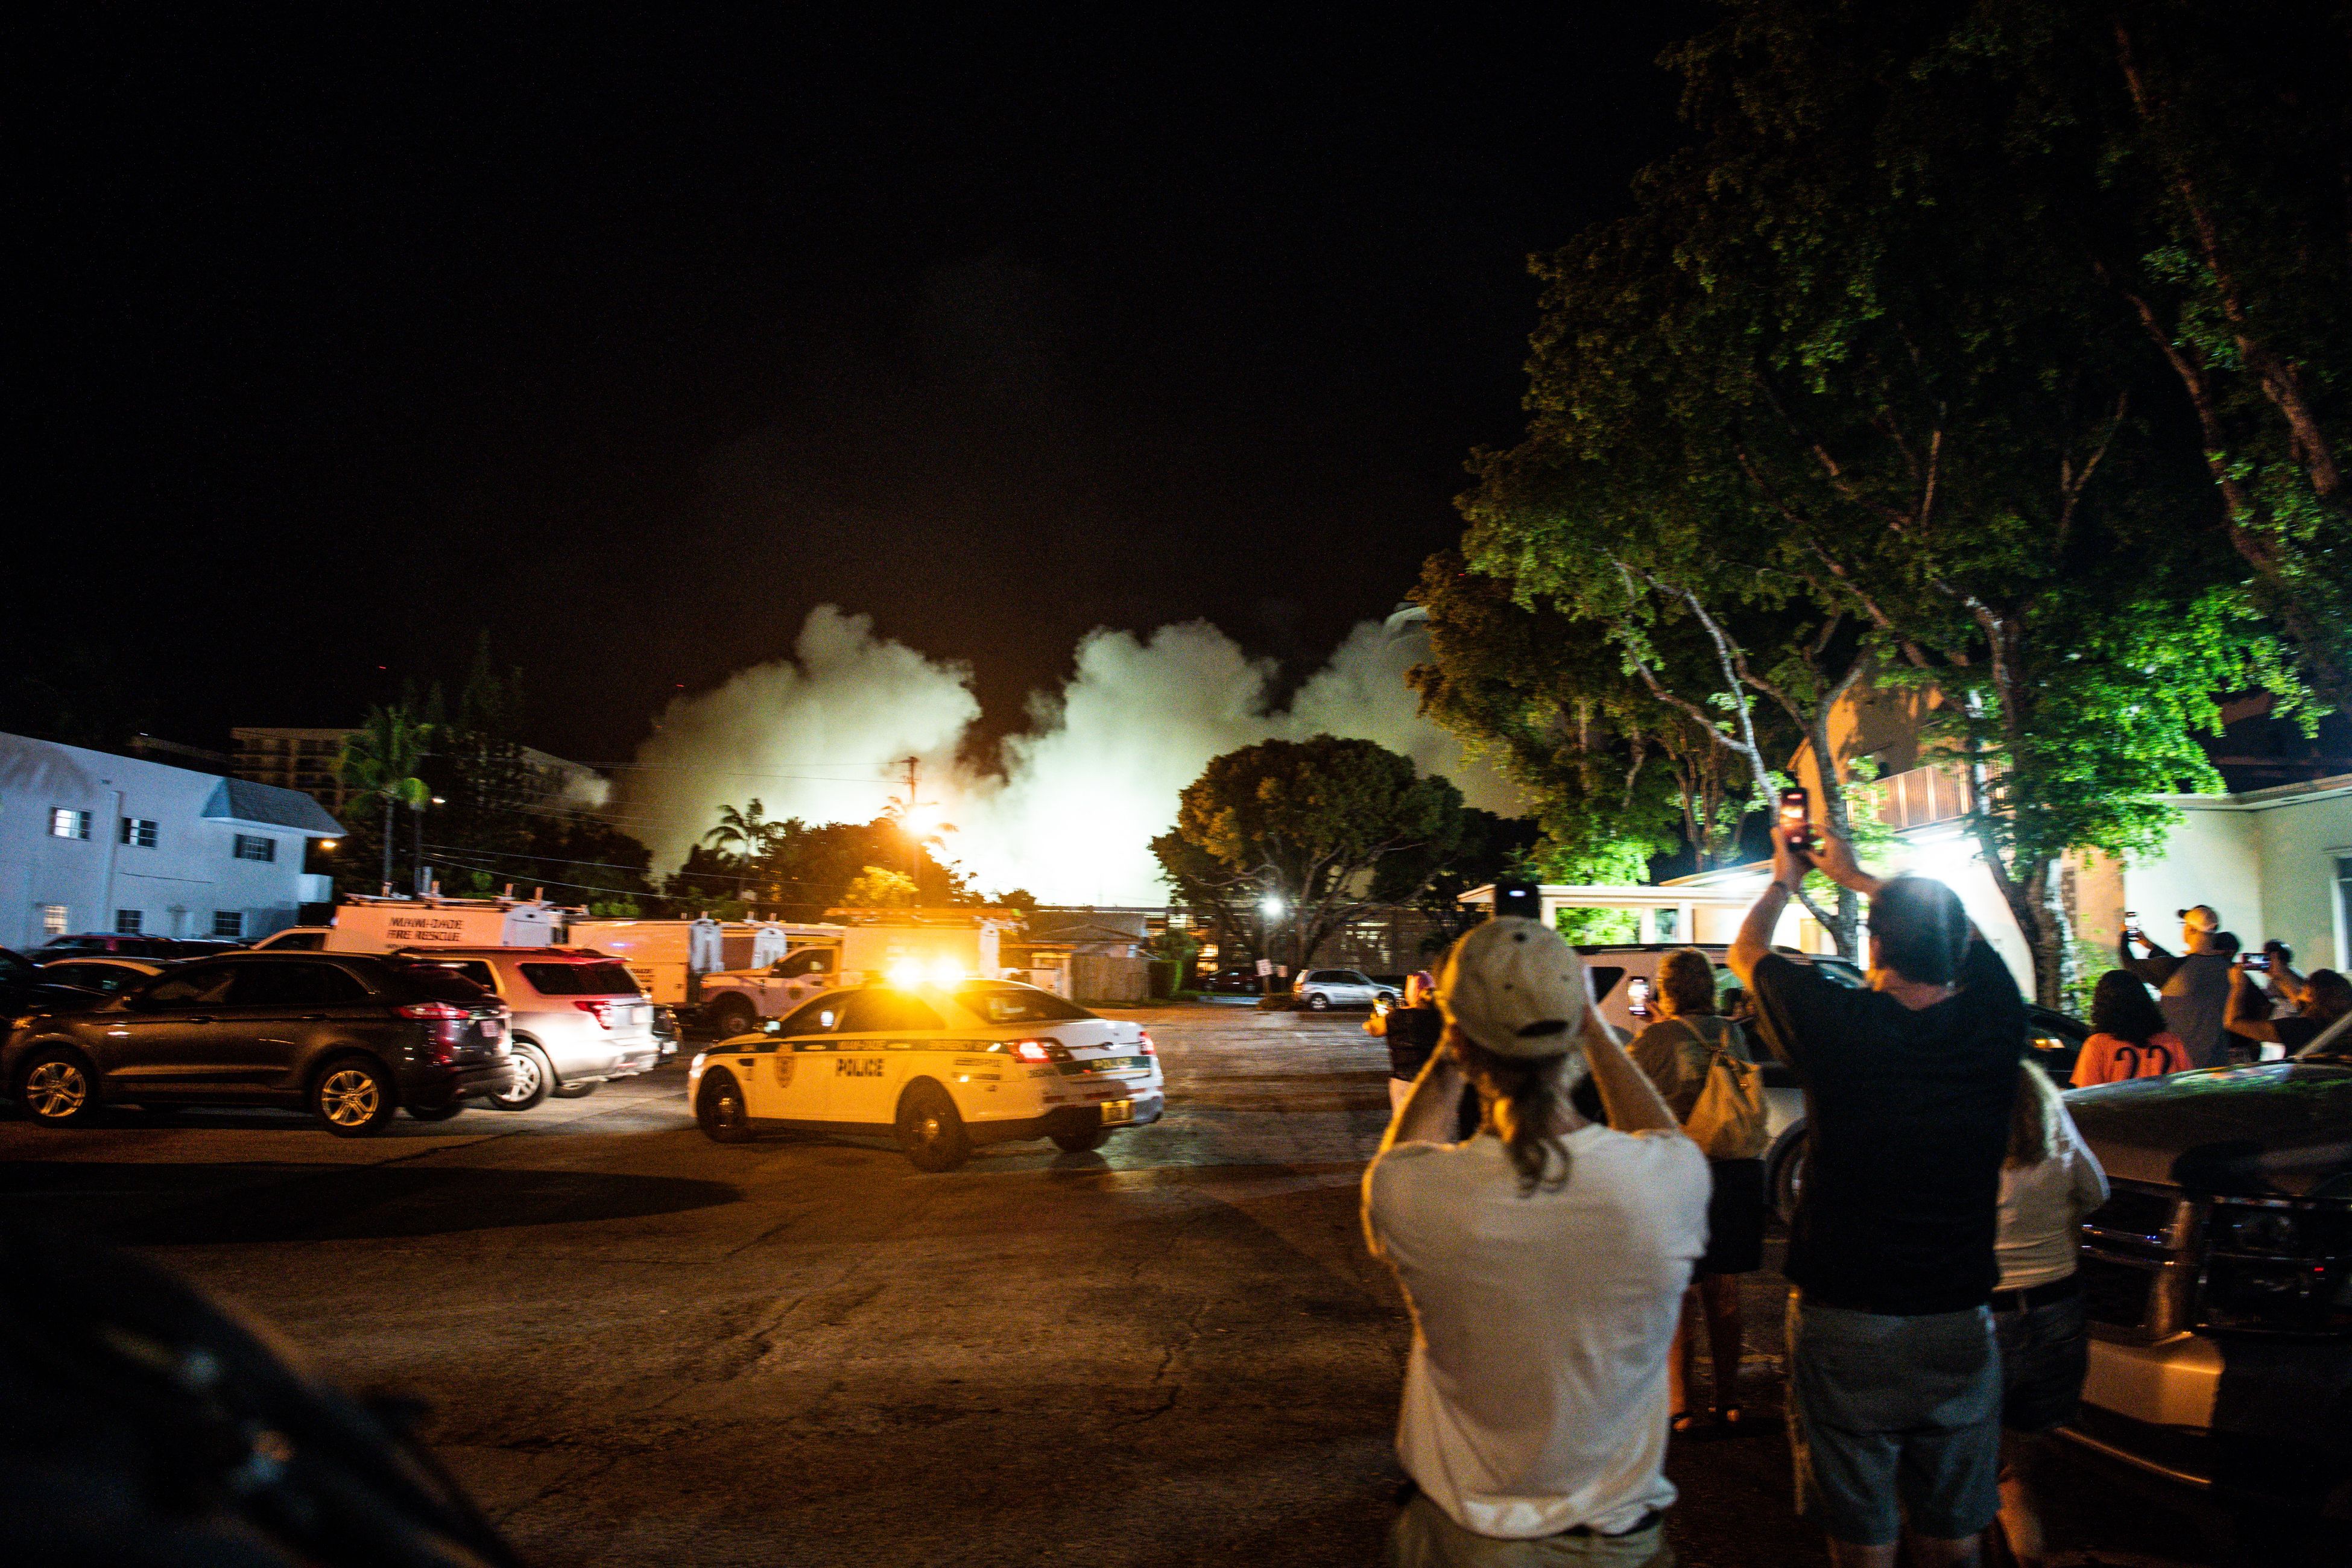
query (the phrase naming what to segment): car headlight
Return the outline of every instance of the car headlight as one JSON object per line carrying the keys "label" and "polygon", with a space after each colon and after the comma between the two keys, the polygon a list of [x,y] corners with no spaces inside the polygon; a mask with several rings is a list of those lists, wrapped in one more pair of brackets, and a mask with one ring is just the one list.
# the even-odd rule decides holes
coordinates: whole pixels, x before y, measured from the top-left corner
{"label": "car headlight", "polygon": [[698,1051],[690,1060],[689,1072],[698,1074],[703,1069],[708,1054],[708,1051]]}

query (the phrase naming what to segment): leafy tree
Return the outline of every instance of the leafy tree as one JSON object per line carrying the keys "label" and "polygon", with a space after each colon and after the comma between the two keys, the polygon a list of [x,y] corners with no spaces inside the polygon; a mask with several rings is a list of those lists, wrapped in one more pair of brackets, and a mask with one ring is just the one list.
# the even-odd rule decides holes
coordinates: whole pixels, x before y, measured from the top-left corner
{"label": "leafy tree", "polygon": [[915,879],[903,873],[879,867],[867,866],[845,886],[841,895],[841,906],[851,908],[904,908],[915,906],[919,897]]}
{"label": "leafy tree", "polygon": [[701,842],[719,849],[745,864],[756,862],[771,851],[784,825],[767,819],[761,801],[753,796],[743,808],[726,804],[720,807],[718,822],[703,835]]}
{"label": "leafy tree", "polygon": [[1609,631],[1634,678],[1671,701],[1661,637],[1699,632],[1717,656],[1710,690],[1678,702],[1746,763],[1759,795],[1771,781],[1753,694],[1814,745],[1832,822],[1846,810],[1827,717],[1862,679],[1918,685],[1979,784],[1977,835],[1992,878],[2033,946],[2040,993],[2059,996],[2070,951],[2055,868],[2065,847],[2145,848],[2164,824],[2147,795],[2211,779],[2190,731],[2218,718],[2207,693],[2256,683],[2288,689],[2260,630],[2215,591],[2211,543],[2180,510],[2178,466],[2135,407],[2147,380],[2120,331],[2121,309],[2083,260],[2072,214],[2005,166],[2012,127],[1963,73],[1927,68],[1953,47],[1947,12],[1788,0],[1750,5],[1675,53],[1697,145],[1644,172],[1633,216],[1584,234],[1538,268],[1548,285],[1531,372],[1529,437],[1511,454],[1482,456],[1465,552],[1471,563]]}
{"label": "leafy tree", "polygon": [[1526,871],[1542,829],[1527,818],[1507,818],[1483,809],[1465,806],[1453,841],[1391,854],[1381,860],[1372,879],[1372,894],[1381,900],[1412,903],[1431,924],[1431,935],[1423,942],[1424,952],[1442,952],[1485,916],[1460,904],[1461,896],[1475,888],[1518,877]]}
{"label": "leafy tree", "polygon": [[[1305,967],[1333,933],[1373,901],[1381,863],[1391,856],[1419,852],[1430,876],[1459,842],[1463,823],[1460,792],[1442,777],[1417,778],[1411,761],[1369,742],[1317,735],[1304,742],[1269,741],[1217,757],[1181,795],[1174,837],[1199,855],[1179,862],[1185,872],[1214,884],[1229,907],[1242,899],[1279,900],[1279,919],[1293,933],[1296,963]],[[1388,889],[1391,896],[1417,895],[1419,884]]]}
{"label": "leafy tree", "polygon": [[339,778],[355,798],[383,805],[382,890],[388,894],[392,888],[395,808],[403,805],[420,812],[431,796],[430,787],[417,773],[432,732],[430,726],[415,719],[405,705],[371,707],[362,728],[347,739],[338,763]]}

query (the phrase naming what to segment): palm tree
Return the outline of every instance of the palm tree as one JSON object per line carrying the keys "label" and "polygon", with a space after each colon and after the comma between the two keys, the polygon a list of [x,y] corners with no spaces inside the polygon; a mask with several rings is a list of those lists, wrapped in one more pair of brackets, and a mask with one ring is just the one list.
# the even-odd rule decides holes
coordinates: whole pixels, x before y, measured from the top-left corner
{"label": "palm tree", "polygon": [[725,851],[730,849],[740,862],[750,863],[768,852],[782,825],[766,820],[762,803],[755,796],[740,810],[731,805],[721,805],[718,824],[702,836],[703,841]]}
{"label": "palm tree", "polygon": [[415,774],[434,727],[415,721],[404,705],[371,708],[362,729],[348,738],[337,764],[340,779],[358,796],[382,799],[384,809],[383,892],[388,897],[392,890],[394,808],[401,804],[420,811],[430,797],[430,787]]}

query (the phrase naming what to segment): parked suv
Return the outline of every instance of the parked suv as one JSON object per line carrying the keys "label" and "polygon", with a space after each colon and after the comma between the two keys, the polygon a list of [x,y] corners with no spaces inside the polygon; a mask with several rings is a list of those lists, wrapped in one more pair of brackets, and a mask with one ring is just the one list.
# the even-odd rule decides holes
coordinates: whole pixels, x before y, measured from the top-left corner
{"label": "parked suv", "polygon": [[1301,972],[1294,983],[1293,993],[1298,1004],[1312,1010],[1322,1011],[1336,1007],[1371,1007],[1382,1000],[1393,1004],[1398,996],[1395,987],[1380,984],[1360,972],[1344,969],[1315,969]]}
{"label": "parked suv", "polygon": [[659,1063],[663,1050],[655,1031],[654,1007],[623,961],[589,949],[501,947],[402,949],[408,956],[450,969],[504,1000],[512,1014],[514,1078],[508,1088],[490,1100],[499,1109],[520,1111],[537,1106],[548,1097],[578,1098],[592,1093],[599,1083],[647,1072]]}
{"label": "parked suv", "polygon": [[2066,1096],[2073,1117],[2110,1178],[2111,1200],[2086,1220],[2080,1273],[2092,1336],[2083,1408],[2065,1434],[2096,1451],[2183,1485],[2340,1516],[2352,1500],[2352,1026],[2341,1024],[2289,1061],[2195,1071],[2085,1088]]}
{"label": "parked suv", "polygon": [[186,963],[83,1011],[35,1011],[19,1021],[0,1050],[0,1078],[33,1121],[64,1126],[88,1121],[102,1105],[126,1103],[148,1109],[193,1103],[306,1107],[337,1135],[358,1136],[379,1131],[397,1107],[427,1122],[454,1117],[469,1097],[503,1092],[512,1081],[505,1005],[479,987],[437,966],[376,955],[234,953]]}

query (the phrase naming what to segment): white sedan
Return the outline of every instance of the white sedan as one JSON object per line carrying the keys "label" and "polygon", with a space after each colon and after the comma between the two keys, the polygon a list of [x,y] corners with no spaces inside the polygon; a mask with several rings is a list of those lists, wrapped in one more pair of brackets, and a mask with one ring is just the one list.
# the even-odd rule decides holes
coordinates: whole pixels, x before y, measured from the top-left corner
{"label": "white sedan", "polygon": [[1164,1108],[1164,1078],[1150,1035],[1133,1022],[1106,1019],[1042,989],[1013,983],[977,982],[955,985],[877,986],[825,993],[752,1032],[715,1043],[692,1058],[687,1093],[705,1133],[718,1142],[741,1142],[764,1128],[890,1132],[919,1169],[942,1172],[961,1165],[980,1144],[1046,1138],[1070,1152],[1099,1148],[1114,1131],[1159,1121]]}

